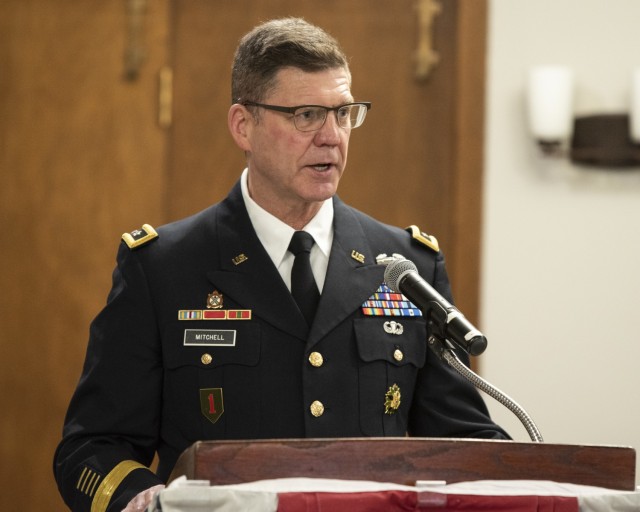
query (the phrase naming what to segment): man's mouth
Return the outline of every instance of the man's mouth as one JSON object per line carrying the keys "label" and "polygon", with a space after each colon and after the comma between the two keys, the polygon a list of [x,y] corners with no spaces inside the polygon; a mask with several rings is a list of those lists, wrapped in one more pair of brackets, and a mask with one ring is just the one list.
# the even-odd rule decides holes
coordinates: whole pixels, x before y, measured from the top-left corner
{"label": "man's mouth", "polygon": [[323,164],[317,164],[310,166],[315,170],[320,171],[324,171],[328,170],[331,166],[331,164],[325,163]]}

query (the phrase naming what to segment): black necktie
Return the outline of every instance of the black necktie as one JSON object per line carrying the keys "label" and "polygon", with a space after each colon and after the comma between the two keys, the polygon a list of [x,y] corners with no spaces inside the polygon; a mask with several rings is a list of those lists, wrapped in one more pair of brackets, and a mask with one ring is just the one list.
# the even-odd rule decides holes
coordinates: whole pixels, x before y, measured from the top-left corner
{"label": "black necktie", "polygon": [[296,231],[292,237],[288,250],[294,254],[295,258],[291,274],[291,292],[307,322],[311,326],[316,311],[320,295],[312,273],[310,262],[310,252],[313,245],[315,243],[313,237],[308,233],[304,231]]}

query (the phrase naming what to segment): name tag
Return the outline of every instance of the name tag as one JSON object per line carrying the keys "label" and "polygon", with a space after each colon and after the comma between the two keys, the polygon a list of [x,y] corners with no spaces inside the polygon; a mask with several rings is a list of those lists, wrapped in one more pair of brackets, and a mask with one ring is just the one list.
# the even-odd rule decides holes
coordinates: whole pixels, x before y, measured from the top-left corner
{"label": "name tag", "polygon": [[184,346],[235,346],[236,334],[236,330],[210,330],[186,329],[184,333]]}

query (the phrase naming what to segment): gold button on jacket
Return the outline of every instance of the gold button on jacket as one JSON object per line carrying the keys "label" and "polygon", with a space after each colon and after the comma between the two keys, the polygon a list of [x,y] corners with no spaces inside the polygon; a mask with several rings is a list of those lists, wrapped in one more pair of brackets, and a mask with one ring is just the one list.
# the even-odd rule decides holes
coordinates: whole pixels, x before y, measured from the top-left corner
{"label": "gold button on jacket", "polygon": [[323,415],[324,411],[324,406],[321,402],[316,400],[311,404],[310,408],[311,414],[315,417],[319,417]]}
{"label": "gold button on jacket", "polygon": [[309,361],[312,366],[316,367],[320,367],[323,365],[324,361],[322,354],[318,352],[312,352],[309,356]]}

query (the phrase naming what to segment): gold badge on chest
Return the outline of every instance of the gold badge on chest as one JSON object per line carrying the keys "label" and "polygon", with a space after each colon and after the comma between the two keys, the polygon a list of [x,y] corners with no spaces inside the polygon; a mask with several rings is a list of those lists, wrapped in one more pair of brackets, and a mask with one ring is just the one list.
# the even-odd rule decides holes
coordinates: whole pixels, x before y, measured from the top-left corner
{"label": "gold badge on chest", "polygon": [[208,295],[207,302],[207,309],[223,309],[223,295],[216,290],[215,290],[210,294]]}
{"label": "gold badge on chest", "polygon": [[401,393],[400,389],[398,385],[394,383],[392,386],[390,386],[385,395],[385,414],[391,415],[395,413],[399,408],[401,403]]}

